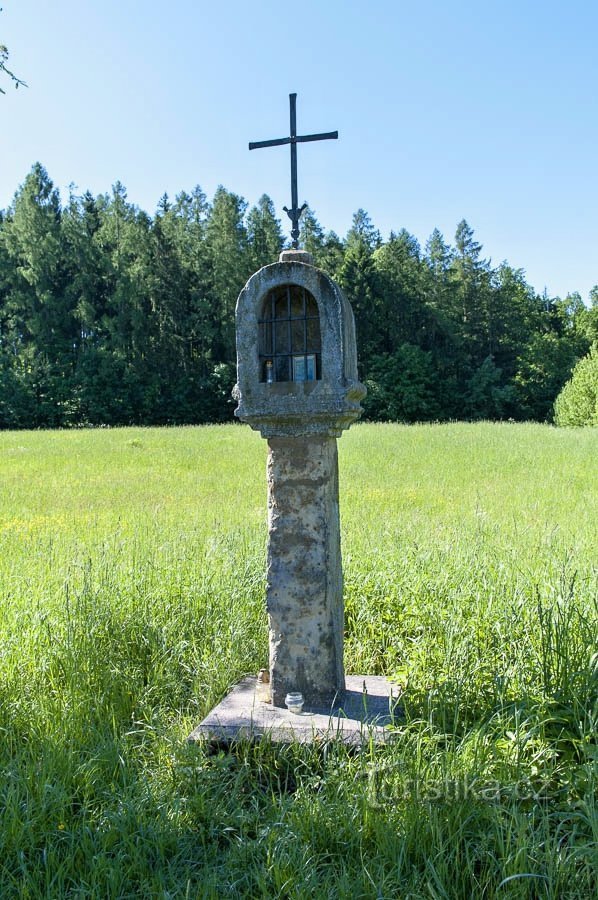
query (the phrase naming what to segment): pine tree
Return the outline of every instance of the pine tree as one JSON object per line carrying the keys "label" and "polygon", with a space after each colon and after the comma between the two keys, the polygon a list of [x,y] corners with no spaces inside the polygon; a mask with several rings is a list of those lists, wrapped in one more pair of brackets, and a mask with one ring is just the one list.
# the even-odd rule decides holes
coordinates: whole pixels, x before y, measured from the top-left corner
{"label": "pine tree", "polygon": [[363,245],[372,253],[382,244],[380,233],[373,225],[370,217],[366,211],[360,208],[354,214],[352,220],[352,225],[346,237],[345,242],[347,250],[351,250],[357,245]]}
{"label": "pine tree", "polygon": [[474,370],[493,352],[493,339],[492,335],[493,321],[492,299],[490,287],[491,270],[488,262],[480,257],[482,246],[474,240],[473,231],[466,221],[462,220],[458,225],[455,237],[456,252],[451,267],[451,275],[453,283],[453,298],[456,306],[454,313],[468,362]]}
{"label": "pine tree", "polygon": [[425,246],[424,260],[426,267],[424,274],[424,290],[426,306],[434,313],[434,321],[443,332],[452,332],[450,324],[454,317],[455,302],[453,296],[454,286],[451,281],[451,269],[454,255],[449,245],[445,243],[442,233],[435,228]]}
{"label": "pine tree", "polygon": [[247,217],[247,237],[249,245],[250,267],[255,271],[266,265],[277,262],[283,245],[283,241],[280,222],[276,217],[273,202],[265,193],[250,211]]}
{"label": "pine tree", "polygon": [[314,212],[308,207],[304,212],[300,221],[300,234],[299,241],[301,246],[313,256],[314,265],[322,269],[334,279],[338,279],[345,258],[345,246],[342,241],[333,230],[325,233]]}
{"label": "pine tree", "polygon": [[456,297],[456,288],[452,273],[452,268],[454,261],[454,251],[444,240],[443,234],[435,228],[426,244],[423,260],[424,265],[422,274],[423,288],[423,301],[428,313],[425,344],[433,352],[438,370],[442,375],[443,384],[451,384],[451,392],[455,389],[453,381],[459,368],[459,359],[463,352],[460,330],[460,321],[456,312],[458,301]]}
{"label": "pine tree", "polygon": [[325,245],[325,240],[324,231],[317,218],[313,210],[308,206],[304,211],[300,220],[300,233],[299,240],[300,246],[312,255],[315,264],[321,267],[322,257]]}
{"label": "pine tree", "polygon": [[61,231],[62,212],[58,193],[44,168],[36,163],[15,198],[3,227],[5,250],[13,268],[11,283],[6,295],[6,311],[10,319],[13,338],[18,344],[17,352],[22,386],[33,402],[34,409],[32,425],[61,425],[69,418],[68,400],[77,347],[77,327],[67,290],[67,273]]}
{"label": "pine tree", "polygon": [[362,378],[366,376],[370,359],[377,349],[379,336],[379,321],[376,317],[375,309],[379,304],[376,281],[376,271],[372,255],[365,242],[355,242],[352,247],[347,249],[338,276],[338,280],[350,303],[355,317],[359,366]]}
{"label": "pine tree", "polygon": [[377,249],[373,255],[377,276],[377,283],[380,300],[373,312],[377,319],[379,332],[378,347],[392,353],[405,342],[423,346],[425,341],[427,314],[424,304],[424,273],[419,245],[416,239],[404,229],[397,235],[391,233],[389,241]]}
{"label": "pine tree", "polygon": [[[207,378],[213,367],[212,347],[219,329],[215,318],[213,305],[210,294],[211,288],[211,277],[209,255],[206,245],[207,224],[210,208],[205,195],[198,185],[190,194],[182,192],[177,197],[174,205],[172,222],[176,224],[176,240],[181,261],[185,271],[188,289],[188,310],[185,334],[186,345],[192,379]],[[194,415],[197,415],[198,406],[197,401],[198,389],[195,389]]]}
{"label": "pine tree", "polygon": [[509,379],[513,377],[517,369],[517,360],[524,351],[533,332],[542,328],[543,313],[541,302],[533,290],[525,281],[524,272],[520,269],[514,269],[504,262],[491,274],[491,289],[493,297],[493,314],[492,327],[489,343],[489,350],[497,366],[501,368]]}
{"label": "pine tree", "polygon": [[234,311],[238,294],[252,271],[252,262],[244,220],[247,204],[241,197],[224,189],[221,185],[216,191],[206,226],[205,248],[210,272],[210,300],[215,328],[212,350],[213,362],[233,362],[235,355]]}

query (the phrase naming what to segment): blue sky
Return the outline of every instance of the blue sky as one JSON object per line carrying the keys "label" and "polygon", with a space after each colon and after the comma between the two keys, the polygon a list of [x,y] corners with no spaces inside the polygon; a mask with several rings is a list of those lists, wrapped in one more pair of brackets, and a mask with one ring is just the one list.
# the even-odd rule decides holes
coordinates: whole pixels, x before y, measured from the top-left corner
{"label": "blue sky", "polygon": [[423,244],[435,226],[452,242],[458,220],[466,218],[494,265],[505,259],[524,270],[534,288],[563,296],[577,289],[585,299],[598,278],[598,1],[506,0],[499,2],[439,2],[307,0],[291,5],[269,0],[208,2],[135,0],[53,0],[4,0],[0,21],[0,42],[9,46],[11,66],[30,86],[0,97],[0,208],[7,206],[35,160],[42,162],[65,198],[70,181],[81,191],[106,192],[117,179],[125,184],[130,200],[152,213],[163,191],[173,194],[200,184],[210,198],[219,183],[243,195],[251,205],[265,192],[272,196],[287,232],[284,204],[290,205],[288,147],[248,152],[247,141],[281,137],[288,132],[288,93],[298,92],[298,130],[307,133],[339,129],[340,140],[299,146],[299,201],[308,201],[324,226],[345,235],[355,209],[364,207],[384,236],[405,226]]}

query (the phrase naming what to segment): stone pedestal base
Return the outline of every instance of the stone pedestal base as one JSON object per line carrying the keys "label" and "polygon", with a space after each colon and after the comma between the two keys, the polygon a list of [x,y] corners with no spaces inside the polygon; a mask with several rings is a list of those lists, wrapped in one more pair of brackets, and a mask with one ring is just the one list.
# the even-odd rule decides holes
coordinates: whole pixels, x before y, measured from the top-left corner
{"label": "stone pedestal base", "polygon": [[386,743],[393,739],[394,731],[393,726],[401,721],[401,713],[398,703],[399,688],[381,676],[346,675],[346,689],[331,706],[325,707],[306,704],[302,713],[296,715],[283,708],[262,702],[256,695],[256,676],[247,676],[238,683],[219,705],[214,708],[189,737],[189,742],[204,741],[228,744],[242,739],[255,740],[265,737],[276,743],[315,743],[338,739],[349,744],[358,745],[371,740],[377,743]]}
{"label": "stone pedestal base", "polygon": [[283,707],[287,692],[301,692],[307,704],[329,706],[345,686],[343,664],[343,590],[339,524],[337,443],[335,438],[322,435],[269,438],[268,473],[268,524],[269,528],[266,601],[269,619],[270,679],[274,707]]}

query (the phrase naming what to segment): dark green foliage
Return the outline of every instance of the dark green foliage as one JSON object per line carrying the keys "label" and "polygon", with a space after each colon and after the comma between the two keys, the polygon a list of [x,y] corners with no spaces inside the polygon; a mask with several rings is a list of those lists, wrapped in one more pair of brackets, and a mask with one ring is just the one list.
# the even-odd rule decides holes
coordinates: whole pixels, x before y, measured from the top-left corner
{"label": "dark green foliage", "polygon": [[377,356],[373,358],[370,370],[370,377],[367,381],[368,394],[364,402],[366,416],[372,420],[409,422],[437,420],[441,414],[439,398],[438,374],[435,370],[431,354],[414,345],[404,343],[393,355],[387,354]]}
{"label": "dark green foliage", "polygon": [[[234,406],[229,393],[235,378],[234,309],[238,293],[249,276],[260,267],[276,261],[285,241],[271,200],[265,194],[248,213],[244,199],[220,186],[210,204],[199,187],[172,200],[164,194],[153,218],[128,201],[125,187],[117,181],[109,195],[71,195],[64,207],[44,167],[36,163],[7,211],[0,212],[0,428],[58,427],[84,425],[197,423],[230,420]],[[301,241],[318,265],[338,280],[355,310],[360,374],[369,387],[365,413],[371,418],[401,421],[492,418],[549,419],[555,399],[576,363],[598,337],[598,286],[592,293],[589,309],[575,293],[563,300],[537,296],[524,277],[505,262],[493,270],[465,219],[458,225],[453,248],[436,229],[423,250],[405,228],[384,242],[365,210],[358,209],[345,239],[324,230],[309,207],[301,219]]]}
{"label": "dark green foliage", "polygon": [[492,356],[488,356],[472,375],[467,384],[467,389],[463,398],[463,414],[466,419],[502,419],[513,405],[515,397],[515,392],[513,386],[502,383],[502,372],[496,365]]}

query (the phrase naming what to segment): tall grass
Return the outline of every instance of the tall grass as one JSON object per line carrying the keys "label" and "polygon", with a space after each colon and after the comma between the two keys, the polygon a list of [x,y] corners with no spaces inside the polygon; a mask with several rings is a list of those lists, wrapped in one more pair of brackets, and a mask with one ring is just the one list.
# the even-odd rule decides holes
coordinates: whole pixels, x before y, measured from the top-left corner
{"label": "tall grass", "polygon": [[0,897],[406,897],[593,898],[598,846],[596,723],[598,718],[597,433],[535,426],[485,425],[414,426],[356,426],[339,441],[346,600],[346,670],[390,674],[402,683],[404,714],[393,745],[352,752],[338,743],[322,747],[240,745],[228,754],[186,745],[186,735],[238,677],[266,663],[267,637],[263,600],[265,551],[265,442],[244,427],[0,433]]}

